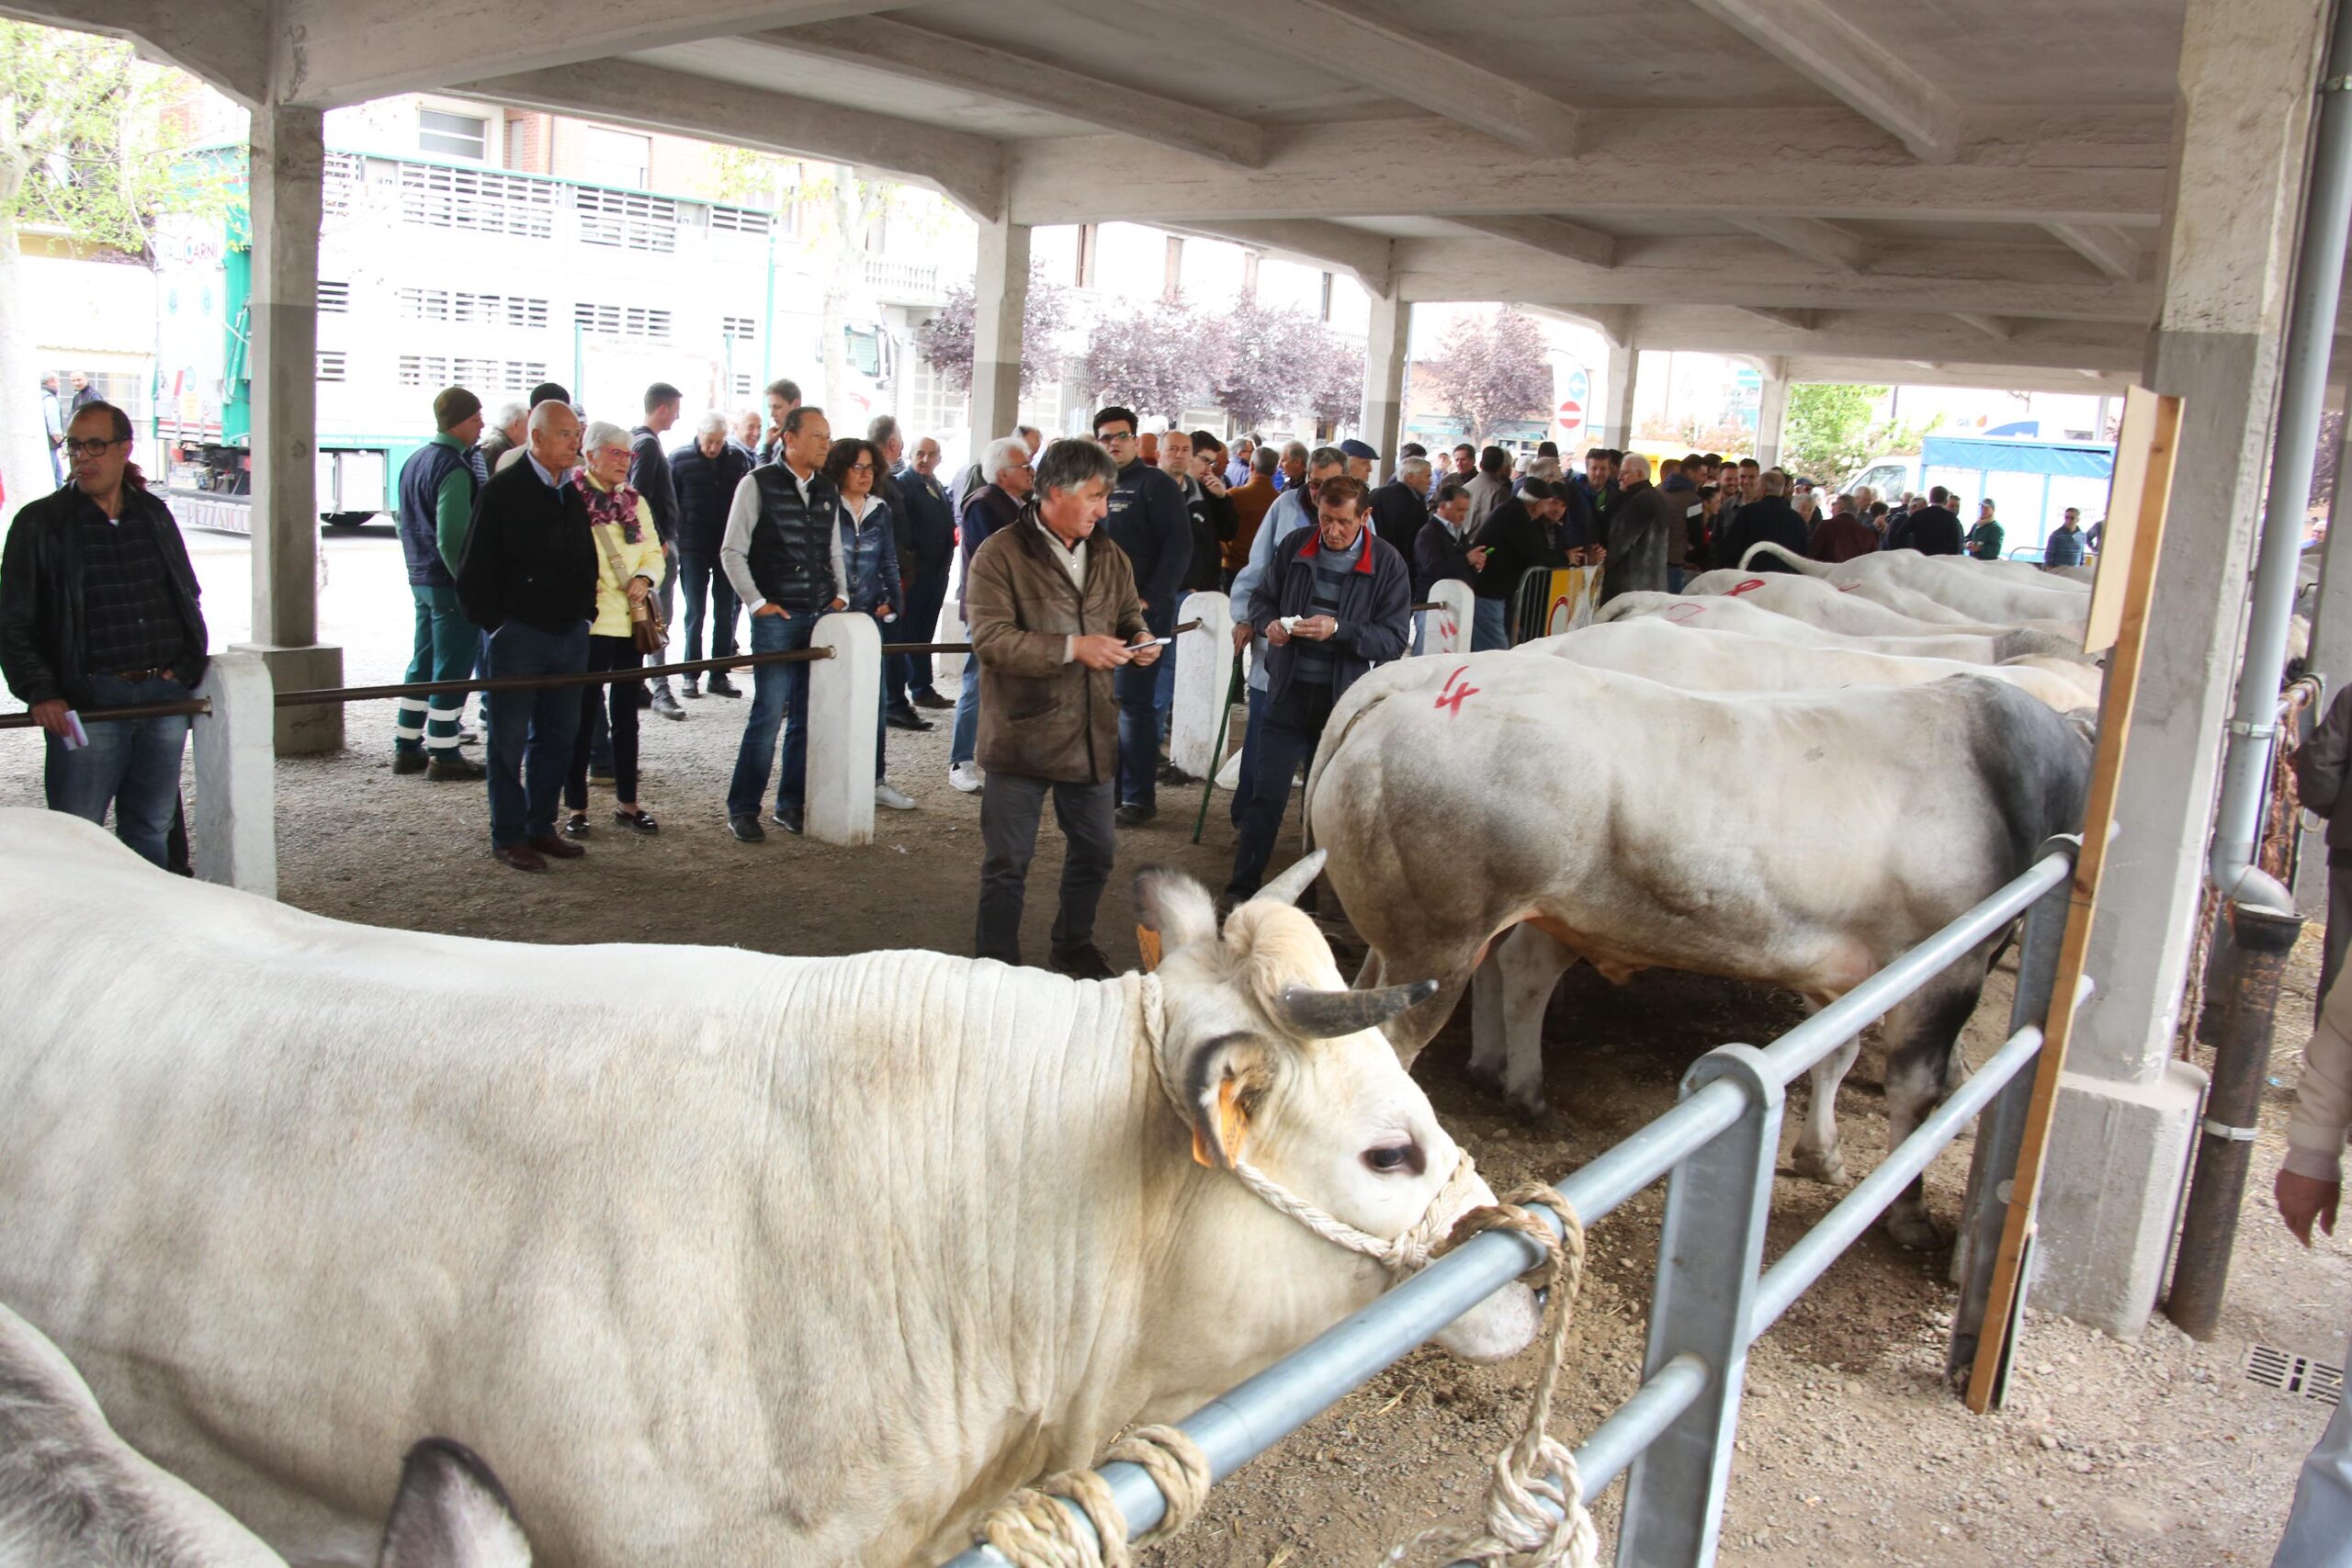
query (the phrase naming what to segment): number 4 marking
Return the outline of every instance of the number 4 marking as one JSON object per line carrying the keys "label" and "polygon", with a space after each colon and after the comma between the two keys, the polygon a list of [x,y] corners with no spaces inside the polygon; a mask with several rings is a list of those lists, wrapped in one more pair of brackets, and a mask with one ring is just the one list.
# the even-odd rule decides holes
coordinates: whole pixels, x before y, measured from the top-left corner
{"label": "number 4 marking", "polygon": [[1453,714],[1458,716],[1462,704],[1467,697],[1481,690],[1465,682],[1457,687],[1455,683],[1467,670],[1466,665],[1459,667],[1449,675],[1433,705],[1436,709],[1450,709]]}

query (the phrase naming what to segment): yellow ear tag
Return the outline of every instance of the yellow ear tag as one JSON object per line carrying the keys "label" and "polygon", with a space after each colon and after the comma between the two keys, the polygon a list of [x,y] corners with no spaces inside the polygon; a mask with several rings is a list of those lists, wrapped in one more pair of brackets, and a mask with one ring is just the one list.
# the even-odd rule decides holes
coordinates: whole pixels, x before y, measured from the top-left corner
{"label": "yellow ear tag", "polygon": [[1235,1078],[1228,1077],[1221,1082],[1218,1094],[1218,1110],[1220,1140],[1228,1162],[1237,1162],[1240,1159],[1249,1120],[1238,1102],[1239,1089]]}
{"label": "yellow ear tag", "polygon": [[1159,932],[1139,925],[1136,929],[1136,937],[1142,969],[1147,974],[1157,970],[1161,957],[1161,940]]}
{"label": "yellow ear tag", "polygon": [[1205,1136],[1201,1127],[1196,1123],[1193,1130],[1193,1156],[1197,1164],[1204,1168],[1215,1168],[1216,1163],[1210,1156]]}

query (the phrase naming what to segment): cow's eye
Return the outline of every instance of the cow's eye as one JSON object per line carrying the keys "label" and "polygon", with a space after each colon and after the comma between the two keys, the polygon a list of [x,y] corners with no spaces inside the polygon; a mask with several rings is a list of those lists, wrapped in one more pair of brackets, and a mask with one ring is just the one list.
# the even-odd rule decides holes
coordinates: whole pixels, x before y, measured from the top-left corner
{"label": "cow's eye", "polygon": [[1373,1148],[1363,1154],[1363,1163],[1375,1173],[1388,1174],[1408,1170],[1417,1173],[1423,1168],[1417,1145],[1408,1144]]}

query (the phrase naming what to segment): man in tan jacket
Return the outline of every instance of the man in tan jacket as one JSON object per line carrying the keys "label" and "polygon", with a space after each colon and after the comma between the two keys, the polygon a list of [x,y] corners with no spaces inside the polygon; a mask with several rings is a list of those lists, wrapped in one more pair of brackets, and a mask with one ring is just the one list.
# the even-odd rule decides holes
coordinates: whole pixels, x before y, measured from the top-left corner
{"label": "man in tan jacket", "polygon": [[1115,972],[1091,940],[1095,913],[1114,861],[1114,808],[1118,751],[1114,671],[1155,663],[1162,651],[1148,631],[1130,562],[1108,536],[1093,537],[1119,470],[1107,449],[1088,439],[1064,439],[1047,446],[1035,466],[1034,491],[1017,519],[991,535],[971,557],[967,585],[968,635],[980,668],[978,759],[986,774],[980,821],[984,845],[975,938],[975,955],[1018,964],[1025,880],[1048,793],[1068,843],[1058,910],[1051,934],[1051,968],[1080,978],[1108,978]]}

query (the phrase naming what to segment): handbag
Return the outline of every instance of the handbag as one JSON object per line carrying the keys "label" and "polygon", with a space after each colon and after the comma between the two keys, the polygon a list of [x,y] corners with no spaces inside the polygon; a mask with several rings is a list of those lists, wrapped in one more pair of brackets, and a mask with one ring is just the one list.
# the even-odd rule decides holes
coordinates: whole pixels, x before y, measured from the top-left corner
{"label": "handbag", "polygon": [[[628,607],[632,636],[636,649],[642,654],[658,656],[666,648],[667,629],[655,606],[650,591],[643,600],[630,600]],[[609,533],[595,535],[615,577],[623,586],[624,592],[630,576]]]}

